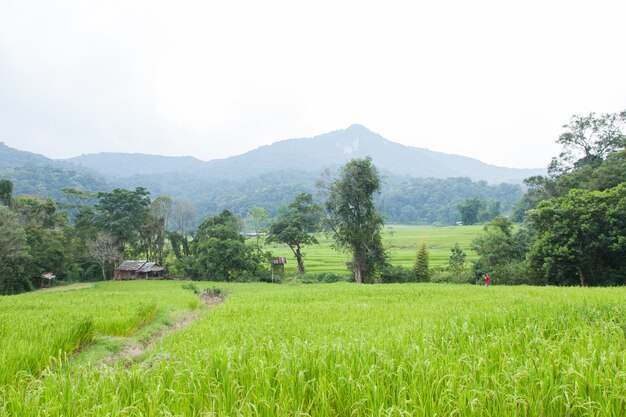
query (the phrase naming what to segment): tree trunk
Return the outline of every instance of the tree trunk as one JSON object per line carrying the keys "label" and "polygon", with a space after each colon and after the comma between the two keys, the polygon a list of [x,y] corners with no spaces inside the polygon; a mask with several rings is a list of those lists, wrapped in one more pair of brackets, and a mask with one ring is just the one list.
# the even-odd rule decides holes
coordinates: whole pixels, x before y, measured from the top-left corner
{"label": "tree trunk", "polygon": [[299,275],[303,275],[305,272],[305,270],[301,252],[299,247],[297,247],[295,255],[296,255],[296,258],[298,266],[298,273]]}
{"label": "tree trunk", "polygon": [[355,282],[359,284],[363,283],[362,274],[360,267],[355,265],[354,270],[355,278]]}
{"label": "tree trunk", "polygon": [[363,273],[361,264],[361,260],[358,253],[357,254],[355,250],[355,253],[353,257],[353,267],[355,279],[355,282],[359,284],[363,283]]}
{"label": "tree trunk", "polygon": [[579,274],[581,288],[585,286],[585,281],[583,273],[581,268],[579,267],[577,267],[578,274]]}

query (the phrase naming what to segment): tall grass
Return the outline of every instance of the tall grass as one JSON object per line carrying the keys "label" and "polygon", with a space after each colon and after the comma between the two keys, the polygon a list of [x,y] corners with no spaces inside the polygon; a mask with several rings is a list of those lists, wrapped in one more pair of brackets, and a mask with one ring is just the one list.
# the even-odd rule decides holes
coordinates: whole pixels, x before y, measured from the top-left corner
{"label": "tall grass", "polygon": [[149,360],[129,366],[66,366],[39,379],[23,380],[0,389],[0,415],[129,416],[359,416],[624,416],[626,399],[626,289],[490,287],[420,284],[358,286],[341,283],[309,286],[229,285],[230,298],[191,326],[166,338],[156,347]]}
{"label": "tall grass", "polygon": [[95,335],[127,336],[133,333],[141,326],[153,319],[160,306],[175,306],[184,307],[192,301],[194,297],[171,289],[161,290],[153,286],[147,286],[143,283],[128,283],[124,286],[114,283],[101,283],[92,288],[63,292],[39,292],[14,296],[0,297],[0,385],[10,382],[17,376],[36,374],[56,360],[90,344]]}

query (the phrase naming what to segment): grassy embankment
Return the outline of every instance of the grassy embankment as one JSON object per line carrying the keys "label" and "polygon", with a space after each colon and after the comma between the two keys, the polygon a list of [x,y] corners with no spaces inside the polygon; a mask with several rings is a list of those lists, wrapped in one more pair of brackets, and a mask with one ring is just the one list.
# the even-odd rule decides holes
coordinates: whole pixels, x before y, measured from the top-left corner
{"label": "grassy embankment", "polygon": [[[471,261],[475,255],[470,249],[471,241],[482,233],[483,225],[437,227],[427,226],[388,225],[383,228],[383,243],[388,250],[390,264],[413,267],[418,248],[422,241],[426,242],[429,248],[430,262],[431,267],[447,266],[452,248],[457,242],[468,255],[467,261]],[[321,244],[304,247],[306,272],[332,272],[342,274],[347,274],[346,263],[349,259],[349,254],[336,251],[331,247],[332,241],[322,234],[318,234],[318,239]],[[292,252],[286,245],[274,245],[267,245],[267,247],[276,256],[288,256],[288,262],[285,269],[287,273],[296,271],[297,265]]]}
{"label": "grassy embankment", "polygon": [[[344,416],[353,415],[406,416],[458,415],[467,416],[622,416],[626,405],[626,288],[485,287],[441,284],[361,285],[341,283],[321,285],[218,284],[230,292],[228,299],[188,327],[165,337],[144,359],[130,364],[126,361],[106,365],[93,361],[70,361],[43,371],[43,378],[23,372],[0,389],[0,416],[160,416]],[[0,298],[3,325],[0,342],[14,356],[27,345],[40,345],[72,335],[64,330],[92,318],[93,328],[128,334],[144,314],[132,314],[156,303],[160,308],[187,309],[195,307],[192,293],[181,289],[181,282],[112,282],[77,291]],[[56,316],[59,312],[66,327],[40,325],[43,316]],[[28,343],[19,343],[18,337],[28,337]],[[21,323],[14,330],[5,323]],[[129,315],[136,320],[124,322]]]}

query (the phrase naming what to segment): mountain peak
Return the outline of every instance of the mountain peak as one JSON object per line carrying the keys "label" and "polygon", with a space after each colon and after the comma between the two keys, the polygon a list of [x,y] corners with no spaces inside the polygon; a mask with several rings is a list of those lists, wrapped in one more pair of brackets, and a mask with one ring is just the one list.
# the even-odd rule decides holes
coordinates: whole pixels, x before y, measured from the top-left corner
{"label": "mountain peak", "polygon": [[362,131],[372,133],[374,133],[363,125],[361,124],[352,124],[344,131]]}

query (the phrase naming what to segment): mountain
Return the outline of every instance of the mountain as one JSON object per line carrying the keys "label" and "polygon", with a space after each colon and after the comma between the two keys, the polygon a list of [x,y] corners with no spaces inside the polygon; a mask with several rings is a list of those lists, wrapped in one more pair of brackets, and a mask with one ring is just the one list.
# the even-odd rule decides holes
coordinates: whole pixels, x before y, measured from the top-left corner
{"label": "mountain", "polygon": [[546,173],[544,169],[521,169],[507,168],[486,164],[473,158],[436,152],[423,148],[410,147],[390,141],[360,125],[353,125],[346,129],[335,131],[310,138],[288,139],[264,146],[237,156],[204,162],[191,157],[168,157],[138,154],[104,153],[84,155],[66,160],[72,163],[91,168],[103,174],[117,178],[173,172],[207,176],[225,179],[243,179],[257,176],[279,170],[296,170],[318,173],[326,168],[337,168],[353,158],[370,156],[375,164],[381,171],[403,176],[427,178],[467,177],[476,180],[485,180],[492,183],[520,183],[525,178]]}
{"label": "mountain", "polygon": [[19,167],[25,165],[41,165],[53,163],[53,160],[41,155],[29,152],[18,150],[7,146],[4,142],[0,142],[0,169]]}
{"label": "mountain", "polygon": [[192,203],[197,211],[199,221],[226,208],[244,217],[250,208],[256,206],[264,208],[274,217],[282,205],[288,204],[299,192],[317,193],[316,182],[325,168],[336,169],[352,158],[370,156],[383,175],[383,185],[377,202],[388,222],[412,224],[454,224],[458,217],[457,205],[469,197],[480,197],[486,204],[498,203],[503,213],[511,213],[515,203],[523,194],[520,180],[532,175],[543,174],[544,170],[501,168],[470,158],[401,145],[390,141],[360,125],[354,125],[346,129],[309,138],[284,140],[240,155],[220,160],[202,161],[192,157],[175,157],[122,153],[103,153],[84,155],[66,160],[53,160],[40,155],[19,151],[0,144],[0,177],[13,180],[15,195],[28,194],[49,197],[61,202],[65,200],[61,189],[67,187],[97,192],[120,188],[132,189],[141,186],[149,190],[153,198],[163,195]]}
{"label": "mountain", "polygon": [[0,142],[0,178],[8,179],[13,182],[13,191],[15,195],[35,195],[43,197],[51,197],[58,201],[63,198],[62,188],[70,187],[91,191],[104,191],[111,188],[102,176],[88,168],[71,164],[67,162],[57,161],[38,154],[13,149]]}

